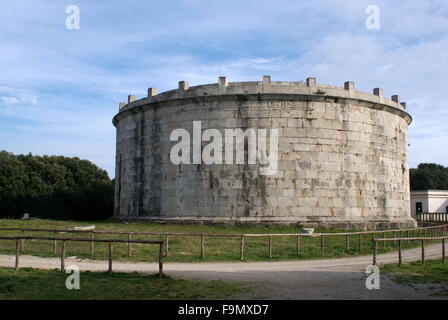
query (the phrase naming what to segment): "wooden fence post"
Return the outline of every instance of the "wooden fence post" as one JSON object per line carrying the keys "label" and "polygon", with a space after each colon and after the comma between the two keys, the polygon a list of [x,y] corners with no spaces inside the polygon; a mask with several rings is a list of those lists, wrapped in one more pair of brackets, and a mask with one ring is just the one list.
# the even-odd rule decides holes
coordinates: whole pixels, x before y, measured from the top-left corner
{"label": "wooden fence post", "polygon": [[442,239],[442,262],[445,263],[445,251],[446,253],[445,248],[445,239]]}
{"label": "wooden fence post", "polygon": [[269,244],[268,255],[270,260],[272,257],[272,236],[269,236],[269,241],[268,239]]}
{"label": "wooden fence post", "polygon": [[108,273],[112,273],[112,242],[108,242],[108,262],[109,260],[108,269]]}
{"label": "wooden fence post", "polygon": [[66,244],[66,240],[62,240],[61,243],[61,271],[64,272],[65,270],[65,254]]}
{"label": "wooden fence post", "polygon": [[372,241],[372,255],[373,259],[372,264],[375,265],[377,264],[376,258],[377,254],[377,242],[374,238]]}
{"label": "wooden fence post", "polygon": [[165,237],[164,252],[164,256],[167,257],[168,257],[169,240],[169,236],[167,234]]}
{"label": "wooden fence post", "polygon": [[362,249],[362,235],[363,234],[359,233],[358,238],[358,243],[359,251],[363,250]]}
{"label": "wooden fence post", "polygon": [[[383,238],[386,238],[387,236],[387,234],[385,230],[383,233]],[[383,241],[383,249],[387,248],[386,247],[386,241]]]}
{"label": "wooden fence post", "polygon": [[244,235],[241,236],[240,249],[240,260],[243,261],[244,259],[244,249],[245,239]]}
{"label": "wooden fence post", "polygon": [[[91,255],[94,255],[95,249],[94,243],[96,242],[92,241],[91,241],[90,252]],[[92,240],[96,239],[95,238],[95,233],[93,232],[90,233],[91,240]]]}
{"label": "wooden fence post", "polygon": [[421,251],[422,255],[422,264],[426,263],[425,262],[425,251],[424,242],[426,241],[422,240],[421,241],[422,249],[421,247],[422,253]]}
{"label": "wooden fence post", "polygon": [[163,262],[165,251],[164,246],[164,242],[162,242],[159,247],[159,277],[162,277],[163,275]]}
{"label": "wooden fence post", "polygon": [[18,239],[16,239],[16,249],[15,266],[15,270],[18,270],[19,268],[19,262],[20,246],[20,240]]}
{"label": "wooden fence post", "polygon": [[348,253],[349,249],[349,236],[348,234],[344,237],[346,238],[345,241],[345,248]]}
{"label": "wooden fence post", "polygon": [[20,251],[23,252],[24,250],[25,239],[22,238],[25,236],[25,232],[22,228],[21,233],[22,236],[21,243]]}
{"label": "wooden fence post", "polygon": [[128,233],[128,257],[131,257],[132,253],[132,243],[130,242],[132,239],[132,234],[130,233]]}
{"label": "wooden fence post", "polygon": [[300,242],[301,240],[299,234],[297,237],[297,253],[299,256],[300,252],[300,248],[301,250],[300,246]]}
{"label": "wooden fence post", "polygon": [[57,252],[57,242],[56,238],[57,234],[58,233],[54,232],[54,239],[53,244],[54,254],[58,253]]}
{"label": "wooden fence post", "polygon": [[325,244],[324,235],[321,235],[320,243],[321,251],[321,255],[324,255],[324,248]]}
{"label": "wooden fence post", "polygon": [[398,266],[401,267],[402,265],[402,240],[399,240],[398,243]]}
{"label": "wooden fence post", "polygon": [[204,259],[205,255],[205,236],[203,235],[201,235],[201,258]]}

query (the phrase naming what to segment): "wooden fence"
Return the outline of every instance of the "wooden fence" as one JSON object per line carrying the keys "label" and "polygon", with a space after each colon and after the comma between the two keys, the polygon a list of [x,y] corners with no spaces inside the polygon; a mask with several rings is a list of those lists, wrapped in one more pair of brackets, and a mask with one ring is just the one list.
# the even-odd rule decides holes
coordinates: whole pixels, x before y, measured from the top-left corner
{"label": "wooden fence", "polygon": [[[222,234],[200,233],[151,232],[106,231],[75,230],[67,229],[44,229],[22,228],[0,228],[0,231],[19,231],[21,234],[21,241],[19,250],[22,251],[25,245],[24,240],[26,239],[25,232],[47,232],[54,233],[54,238],[48,238],[54,241],[54,253],[57,253],[57,242],[56,240],[57,234],[66,233],[78,233],[89,234],[90,250],[92,256],[95,251],[95,242],[107,242],[107,239],[96,240],[96,235],[127,235],[127,240],[115,241],[128,243],[128,256],[131,257],[132,251],[132,243],[139,243],[131,239],[135,235],[140,235],[151,236],[158,235],[164,237],[163,251],[164,257],[168,256],[169,250],[169,243],[170,237],[195,237],[199,238],[200,257],[205,259],[206,251],[206,239],[213,237],[234,237],[239,238],[240,246],[240,260],[244,260],[245,256],[245,240],[248,238],[267,238],[267,257],[271,259],[273,255],[273,242],[275,237],[292,237],[296,238],[296,253],[300,254],[302,250],[301,245],[301,238],[308,237],[320,238],[320,251],[323,256],[325,253],[325,245],[327,237],[341,237],[345,238],[345,250],[349,252],[351,240],[355,237],[357,250],[362,251],[363,237],[371,237],[372,241],[376,237],[380,237],[385,238],[387,234],[391,234],[394,239],[397,235],[401,238],[406,237],[433,237],[448,234],[448,224],[445,225],[437,225],[426,227],[403,229],[399,229],[368,231],[337,233],[327,233],[305,234],[298,233],[284,234]],[[75,242],[76,238],[71,239]],[[84,239],[81,241],[88,241]]]}
{"label": "wooden fence", "polygon": [[75,238],[51,237],[29,236],[21,236],[0,236],[0,240],[15,240],[16,249],[15,252],[15,269],[18,270],[20,261],[20,251],[23,250],[23,241],[27,239],[30,240],[49,240],[54,241],[54,247],[56,248],[57,241],[61,241],[61,249],[60,253],[61,261],[61,271],[65,271],[65,256],[66,242],[73,241],[90,242],[91,244],[101,242],[108,243],[108,272],[112,274],[112,267],[113,257],[112,253],[113,249],[113,243],[125,243],[132,244],[130,243],[151,244],[159,244],[159,254],[158,258],[159,270],[159,276],[163,275],[164,241],[143,240],[134,240],[112,239],[103,239],[81,238]]}
{"label": "wooden fence", "polygon": [[402,241],[417,241],[421,242],[421,260],[424,265],[425,261],[425,241],[442,241],[442,262],[445,262],[445,257],[446,253],[445,246],[445,242],[448,237],[446,236],[437,236],[435,237],[426,237],[404,238],[382,238],[372,239],[372,264],[375,265],[377,264],[377,244],[380,242],[394,241],[398,242],[398,264],[400,268],[403,262],[402,255]]}

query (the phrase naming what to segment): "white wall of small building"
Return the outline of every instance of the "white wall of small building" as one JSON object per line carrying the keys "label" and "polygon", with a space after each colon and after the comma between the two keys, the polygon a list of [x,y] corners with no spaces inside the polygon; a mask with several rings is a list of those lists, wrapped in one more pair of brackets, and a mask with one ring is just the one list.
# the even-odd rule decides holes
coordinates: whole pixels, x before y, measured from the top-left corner
{"label": "white wall of small building", "polygon": [[446,207],[448,207],[448,196],[444,197],[431,197],[429,200],[429,212],[446,212]]}
{"label": "white wall of small building", "polygon": [[425,191],[411,191],[411,213],[412,217],[416,218],[416,204],[421,201],[422,204],[422,213],[434,213],[447,212],[448,202],[448,190],[427,190]]}

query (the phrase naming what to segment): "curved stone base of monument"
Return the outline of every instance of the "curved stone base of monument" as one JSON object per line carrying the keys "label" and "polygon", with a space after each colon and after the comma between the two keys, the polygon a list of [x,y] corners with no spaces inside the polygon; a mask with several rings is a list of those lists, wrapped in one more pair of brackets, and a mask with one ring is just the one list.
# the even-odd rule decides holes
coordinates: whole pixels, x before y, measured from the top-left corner
{"label": "curved stone base of monument", "polygon": [[141,216],[139,217],[125,217],[124,220],[132,220],[162,223],[185,224],[191,223],[194,224],[209,224],[240,225],[248,224],[257,225],[286,225],[308,227],[347,230],[381,230],[393,228],[399,229],[406,228],[412,228],[417,226],[417,221],[412,218],[379,218],[375,219],[369,218],[349,218],[345,219],[332,217],[246,217],[192,217],[173,217],[151,216]]}

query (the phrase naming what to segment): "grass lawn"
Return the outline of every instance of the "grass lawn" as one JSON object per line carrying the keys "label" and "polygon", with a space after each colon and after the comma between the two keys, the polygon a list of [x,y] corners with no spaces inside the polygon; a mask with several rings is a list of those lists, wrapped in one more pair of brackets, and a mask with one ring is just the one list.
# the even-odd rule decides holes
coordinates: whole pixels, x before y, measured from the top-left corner
{"label": "grass lawn", "polygon": [[175,299],[179,300],[190,299],[228,299],[248,290],[243,285],[219,281],[195,281],[176,279],[165,276],[161,278],[155,275],[144,275],[135,273],[129,274],[115,273],[110,275],[105,273],[85,272],[80,272],[80,290],[68,290],[65,285],[66,280],[69,275],[56,270],[50,271],[37,270],[28,268],[16,271],[12,269],[0,268],[0,300],[52,300],[83,299],[94,300],[98,299],[105,300],[111,299],[116,300],[130,299],[135,300],[144,300]]}
{"label": "grass lawn", "polygon": [[[140,222],[131,222],[127,224],[114,221],[76,222],[72,221],[38,220],[16,220],[0,219],[0,227],[44,228],[51,229],[70,229],[76,226],[96,225],[96,230],[143,231],[211,233],[297,233],[299,228],[290,226],[271,226],[263,227],[246,225],[242,226],[230,226],[187,224],[160,224]],[[324,255],[321,254],[319,237],[301,237],[301,251],[297,255],[296,246],[296,237],[287,237],[273,238],[273,260],[304,259],[352,256],[361,254],[365,255],[371,253],[371,237],[367,235],[362,236],[362,248],[360,252],[358,245],[358,236],[350,236],[350,249],[345,251],[345,237],[336,237],[326,236],[325,241],[325,250]],[[227,261],[239,261],[240,253],[240,239],[236,237],[205,237],[205,259],[200,258],[200,237],[170,236],[169,243],[169,254],[165,261],[170,262]],[[113,256],[114,260],[129,261],[156,261],[158,254],[158,245],[133,244],[131,257],[129,259],[127,252],[127,244],[114,244]],[[90,243],[86,242],[67,242],[66,256],[103,260],[107,258],[107,243],[95,243],[95,255],[90,255]],[[268,238],[245,238],[245,261],[268,261]],[[45,240],[26,240],[23,254],[36,255],[46,257],[59,256],[53,252],[53,242]],[[15,249],[15,242],[10,240],[0,240],[0,254],[13,254]],[[395,250],[396,246],[393,242],[387,242],[385,248],[381,243],[378,247],[379,253]],[[163,236],[154,236],[134,235],[132,239],[163,240]],[[116,238],[127,239],[127,235],[96,235],[97,238]],[[89,234],[72,233],[59,236],[89,238]],[[35,232],[27,232],[26,235],[36,235],[53,237],[53,233]],[[0,235],[21,235],[16,231],[0,231]],[[418,245],[418,243],[404,243],[402,248],[409,248]],[[316,232],[338,232],[338,230],[316,230]],[[387,237],[393,237],[390,232]]]}
{"label": "grass lawn", "polygon": [[437,292],[433,295],[448,296],[448,262],[444,263],[440,259],[434,260],[425,261],[425,265],[420,262],[413,262],[405,264],[401,267],[396,264],[391,264],[380,266],[381,273],[389,276],[398,283],[408,285],[415,286],[420,284],[435,285],[434,288]]}

